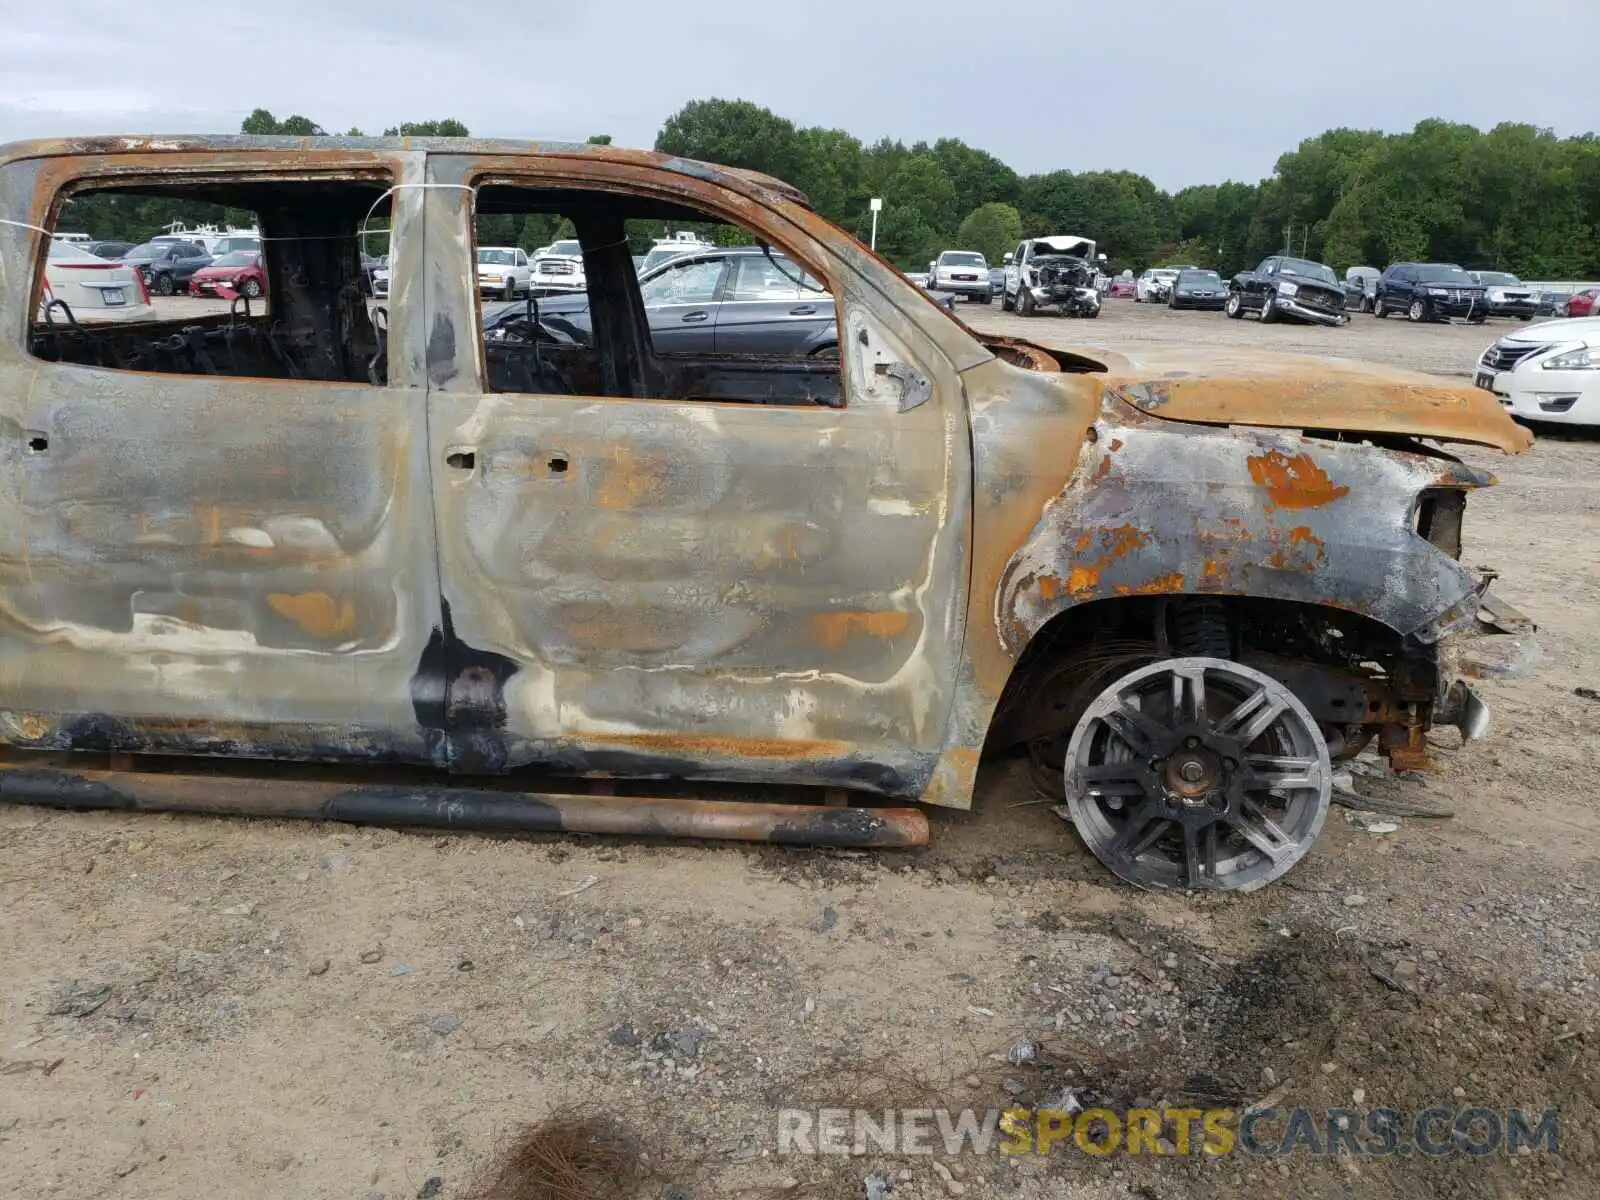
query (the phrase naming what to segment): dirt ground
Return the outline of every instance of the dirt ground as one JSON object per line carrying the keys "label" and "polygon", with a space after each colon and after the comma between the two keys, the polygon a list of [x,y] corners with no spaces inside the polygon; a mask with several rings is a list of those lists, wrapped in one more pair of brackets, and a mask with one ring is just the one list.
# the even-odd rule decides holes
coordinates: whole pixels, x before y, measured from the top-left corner
{"label": "dirt ground", "polygon": [[[461,1197],[519,1125],[568,1107],[615,1114],[648,1154],[650,1197],[866,1197],[873,1176],[892,1200],[940,1197],[1593,1197],[1600,1186],[1600,1067],[1596,1054],[1600,920],[1599,704],[1573,689],[1600,686],[1600,489],[1594,440],[1544,436],[1523,459],[1473,454],[1504,482],[1468,504],[1467,559],[1501,571],[1500,594],[1540,621],[1547,661],[1533,679],[1483,684],[1495,721],[1486,740],[1461,749],[1453,733],[1436,735],[1437,774],[1397,779],[1374,767],[1355,776],[1358,791],[1453,810],[1453,820],[1400,819],[1393,833],[1372,833],[1336,807],[1315,852],[1281,882],[1247,897],[1145,895],[1115,882],[1031,790],[1021,762],[991,764],[974,814],[936,813],[928,849],[879,855],[710,844],[431,836],[342,826],[0,811],[0,1157],[8,1196],[165,1199]],[[823,1105],[982,1108],[1060,1100],[1068,1091],[1082,1103],[1220,1106],[1560,1109],[1559,1154],[1449,1158],[1018,1156],[778,1156],[777,1109]],[[1504,325],[1417,328],[1364,318],[1336,331],[1270,326],[1112,302],[1098,323],[1028,320],[963,307],[962,317],[1067,344],[1210,340],[1268,344],[1462,374]]]}

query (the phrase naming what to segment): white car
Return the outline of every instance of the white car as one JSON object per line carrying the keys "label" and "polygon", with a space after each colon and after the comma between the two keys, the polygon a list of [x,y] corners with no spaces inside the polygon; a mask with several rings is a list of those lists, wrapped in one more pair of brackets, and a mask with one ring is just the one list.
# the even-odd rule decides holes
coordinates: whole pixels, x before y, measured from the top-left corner
{"label": "white car", "polygon": [[1600,316],[1549,321],[1514,330],[1489,346],[1479,360],[1475,379],[1476,385],[1492,392],[1513,416],[1528,421],[1600,426]]}
{"label": "white car", "polygon": [[715,249],[714,244],[707,242],[697,235],[688,231],[681,232],[657,239],[637,269],[640,276],[652,271],[663,262],[686,254],[707,252]]}
{"label": "white car", "polygon": [[53,240],[47,257],[42,298],[43,320],[59,324],[154,319],[154,308],[139,272],[119,262],[100,258],[68,241]]}
{"label": "white car", "polygon": [[535,259],[532,265],[531,291],[534,296],[586,292],[587,288],[581,244],[577,239],[558,240]]}
{"label": "white car", "polygon": [[983,254],[971,251],[946,250],[930,266],[928,286],[933,290],[942,291],[986,304],[992,301],[992,288],[988,265]]}
{"label": "white car", "polygon": [[1135,302],[1165,302],[1169,295],[1172,285],[1183,270],[1199,269],[1186,266],[1182,267],[1156,268],[1146,270],[1137,280],[1135,290]]}
{"label": "white car", "polygon": [[532,285],[533,269],[525,251],[518,247],[480,247],[477,251],[477,282],[479,292],[492,292],[507,300],[515,299],[518,294],[528,292]]}

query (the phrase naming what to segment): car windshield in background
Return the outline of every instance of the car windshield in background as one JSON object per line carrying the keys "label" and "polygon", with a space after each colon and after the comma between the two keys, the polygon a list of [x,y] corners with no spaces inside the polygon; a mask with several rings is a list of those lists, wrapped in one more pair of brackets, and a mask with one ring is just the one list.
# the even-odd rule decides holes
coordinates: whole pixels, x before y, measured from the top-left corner
{"label": "car windshield in background", "polygon": [[1288,273],[1325,282],[1334,286],[1339,282],[1332,269],[1323,264],[1300,259],[1286,259],[1282,261],[1281,271]]}
{"label": "car windshield in background", "polygon": [[1221,286],[1223,282],[1217,272],[1211,271],[1187,271],[1180,274],[1178,281],[1181,285],[1190,287]]}
{"label": "car windshield in background", "polygon": [[255,252],[247,251],[236,251],[224,255],[214,260],[211,265],[218,267],[247,267],[255,264],[257,256]]}
{"label": "car windshield in background", "polygon": [[480,249],[477,253],[477,261],[479,265],[492,265],[509,266],[515,264],[515,256],[511,251],[502,249]]}
{"label": "car windshield in background", "polygon": [[940,261],[941,265],[952,266],[981,268],[987,266],[986,261],[981,254],[973,253],[956,252],[942,255]]}
{"label": "car windshield in background", "polygon": [[564,240],[553,243],[548,252],[547,256],[562,257],[581,257],[582,253],[581,243],[576,240]]}
{"label": "car windshield in background", "polygon": [[1519,278],[1514,275],[1504,272],[1484,271],[1477,273],[1479,281],[1484,285],[1503,286],[1518,286],[1521,282]]}
{"label": "car windshield in background", "polygon": [[1474,280],[1466,271],[1458,266],[1438,264],[1422,264],[1417,269],[1418,279],[1424,283],[1439,284],[1446,284],[1454,286],[1474,286]]}
{"label": "car windshield in background", "polygon": [[647,273],[659,266],[663,263],[681,255],[681,251],[666,249],[652,249],[645,257],[639,269],[641,274]]}
{"label": "car windshield in background", "polygon": [[146,243],[135,247],[124,256],[125,260],[148,261],[164,257],[176,243]]}

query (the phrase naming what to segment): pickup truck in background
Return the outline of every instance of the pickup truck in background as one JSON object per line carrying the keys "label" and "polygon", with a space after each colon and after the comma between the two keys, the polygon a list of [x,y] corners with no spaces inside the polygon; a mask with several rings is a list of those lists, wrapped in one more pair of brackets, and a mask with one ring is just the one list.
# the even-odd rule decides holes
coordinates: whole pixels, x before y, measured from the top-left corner
{"label": "pickup truck in background", "polygon": [[1288,256],[1273,256],[1264,260],[1252,271],[1241,272],[1232,278],[1225,312],[1230,318],[1239,319],[1247,312],[1257,313],[1264,324],[1286,319],[1331,326],[1347,323],[1345,290],[1332,269],[1324,264]]}

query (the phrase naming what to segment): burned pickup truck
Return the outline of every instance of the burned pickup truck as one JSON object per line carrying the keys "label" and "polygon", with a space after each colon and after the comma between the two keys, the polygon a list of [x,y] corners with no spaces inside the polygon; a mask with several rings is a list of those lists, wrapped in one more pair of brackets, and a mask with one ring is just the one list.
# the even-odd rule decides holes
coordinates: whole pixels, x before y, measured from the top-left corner
{"label": "burned pickup truck", "polygon": [[[1465,500],[1493,480],[1444,448],[1456,442],[1520,453],[1531,441],[1485,393],[1375,367],[1251,354],[1065,351],[974,333],[776,179],[613,146],[481,140],[108,137],[0,147],[0,480],[1,801],[62,807],[228,812],[473,829],[553,829],[897,847],[927,839],[922,804],[969,808],[982,756],[1026,751],[1095,856],[1139,886],[1248,890],[1283,874],[1309,850],[1328,812],[1334,764],[1373,743],[1397,765],[1422,767],[1431,726],[1481,733],[1487,715],[1464,678],[1513,621],[1459,557]],[[255,214],[264,237],[265,296],[168,300],[147,318],[98,322],[43,286],[50,233],[119,194]],[[568,219],[583,250],[590,326],[580,339],[528,298],[522,337],[484,338],[473,255],[479,217]],[[666,313],[646,313],[626,231],[631,222],[737,226],[748,253],[682,264]],[[828,353],[750,351],[752,330],[727,309],[776,288],[831,306],[840,337]],[[362,288],[361,237],[369,221],[390,229],[392,286],[380,305]],[[655,336],[670,315],[689,325],[721,304],[712,336],[672,349]]]}

